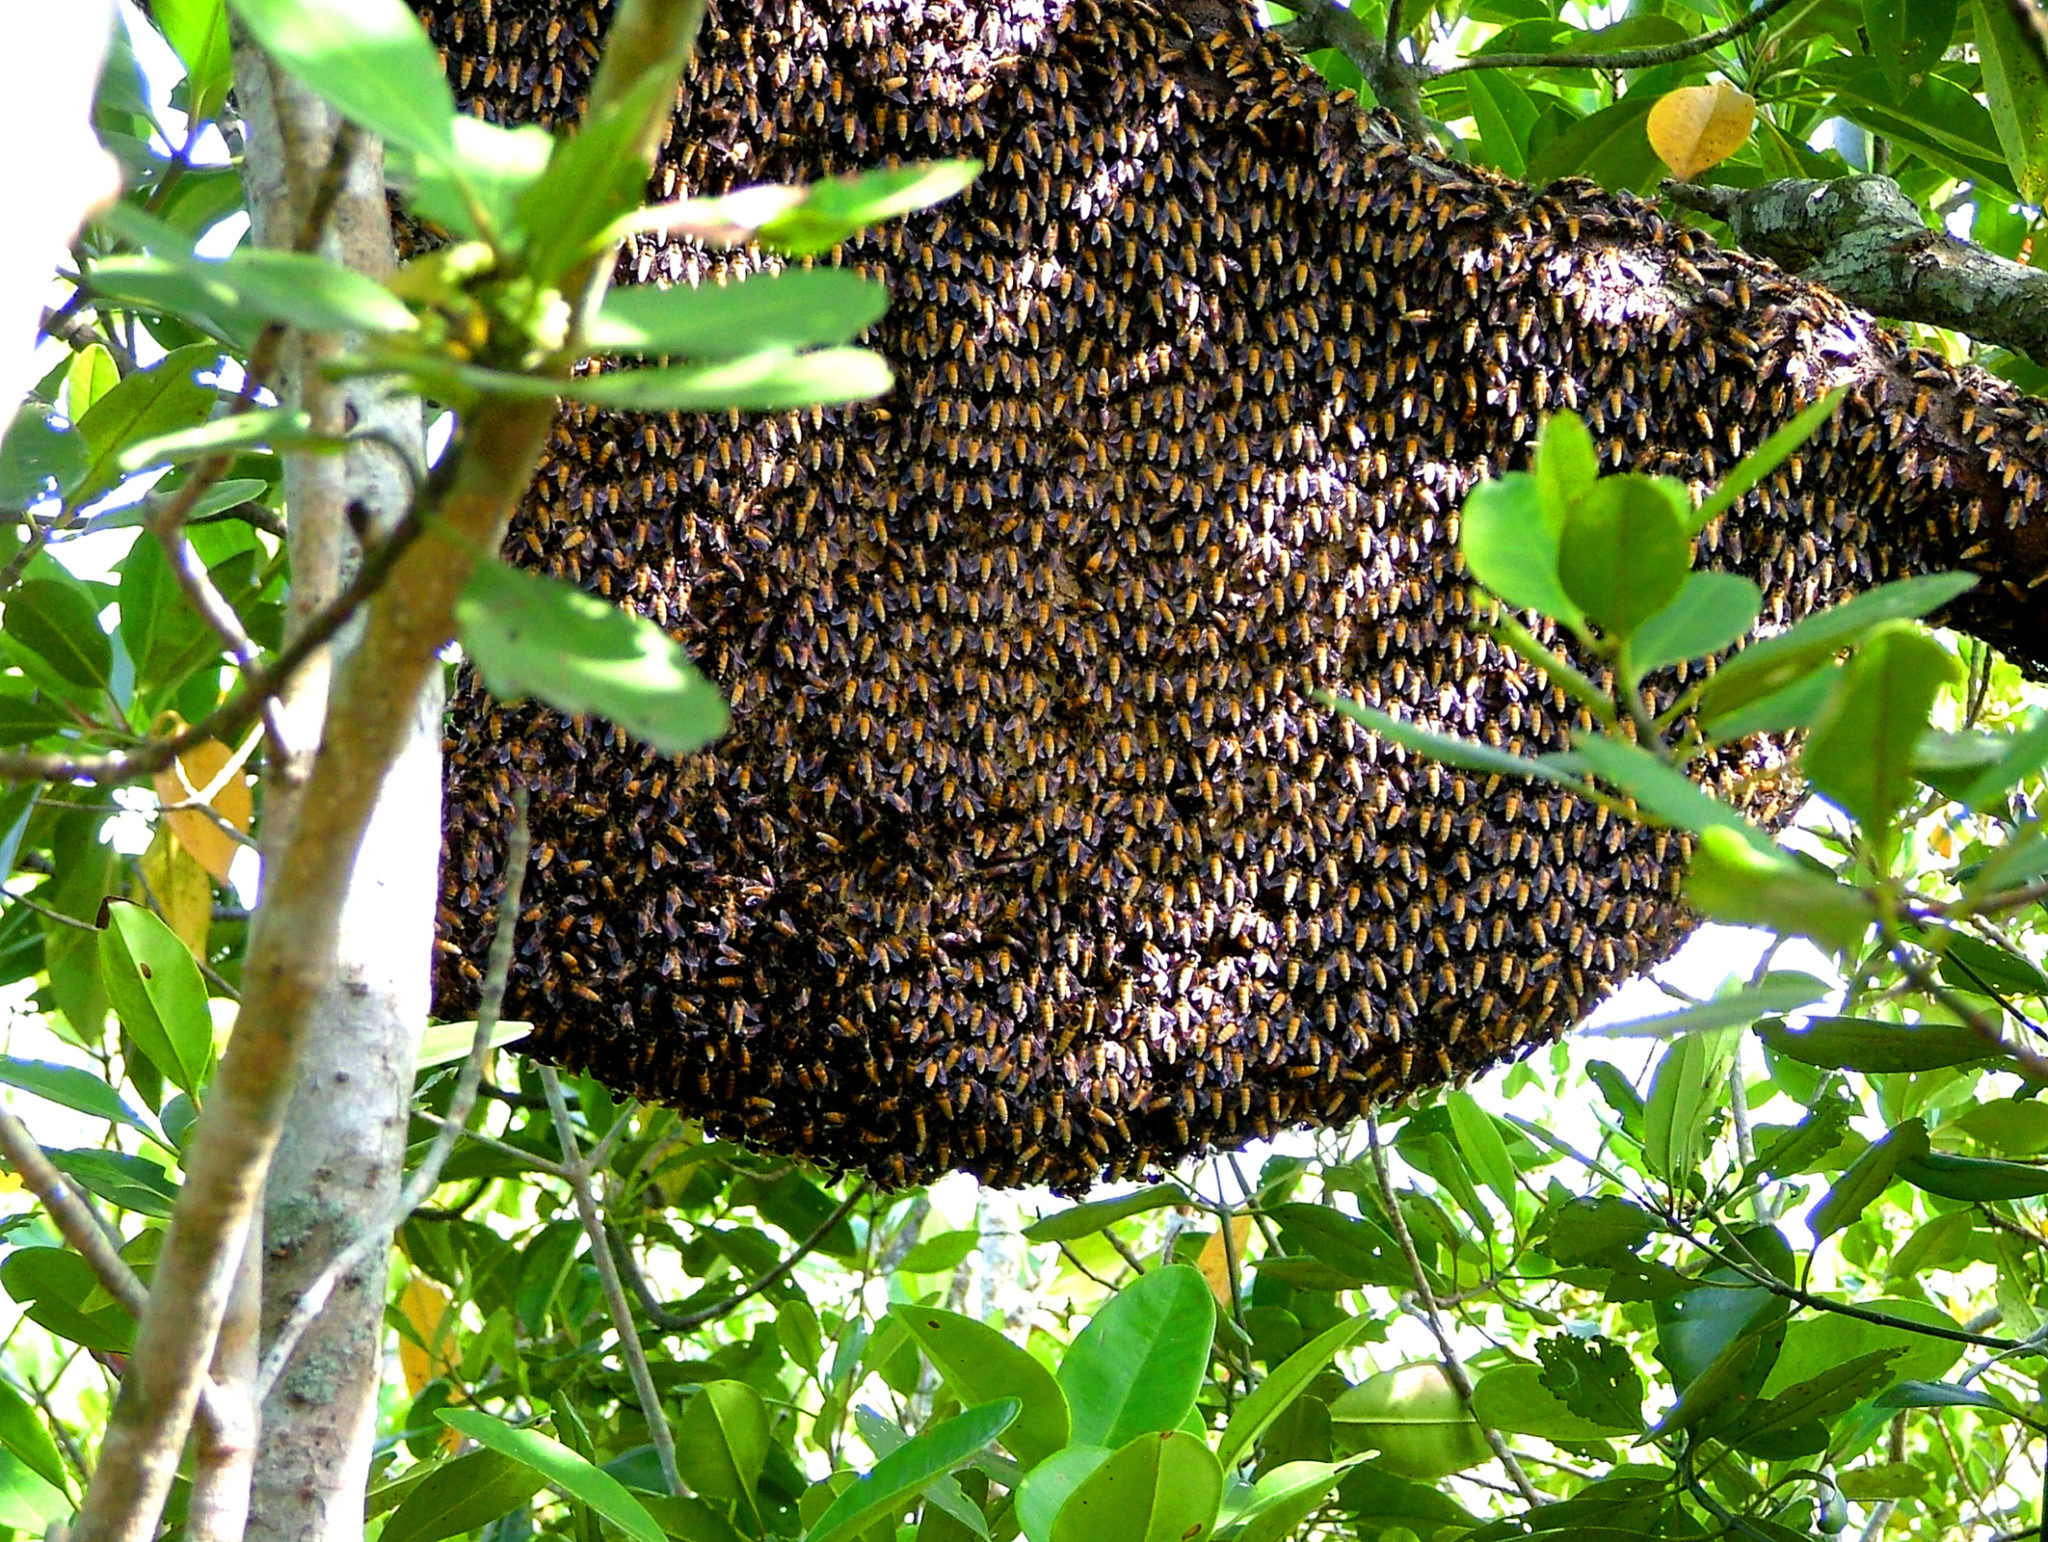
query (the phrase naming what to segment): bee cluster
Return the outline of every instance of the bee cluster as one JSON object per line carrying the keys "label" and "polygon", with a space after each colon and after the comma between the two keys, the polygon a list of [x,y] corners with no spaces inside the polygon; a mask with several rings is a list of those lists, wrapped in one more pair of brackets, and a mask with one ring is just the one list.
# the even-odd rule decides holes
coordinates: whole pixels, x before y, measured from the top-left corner
{"label": "bee cluster", "polygon": [[[1685,845],[1555,789],[1426,764],[1336,719],[1310,696],[1325,688],[1512,750],[1558,747],[1576,709],[1492,640],[1454,554],[1458,503],[1477,477],[1517,462],[1547,410],[1583,413],[1610,465],[1708,480],[1833,382],[1857,382],[1838,418],[1703,539],[1720,563],[1756,576],[1779,623],[1885,577],[1969,561],[1994,576],[1970,621],[2038,661],[2023,619],[2048,450],[2042,405],[1907,349],[1829,297],[1587,183],[1536,191],[1400,144],[1232,5],[1105,0],[717,0],[653,190],[661,197],[962,154],[988,167],[968,195],[850,242],[834,258],[886,281],[895,305],[870,338],[897,366],[897,390],[878,404],[767,416],[564,414],[508,552],[638,609],[672,631],[731,697],[735,728],[713,753],[664,760],[612,729],[460,689],[451,726],[439,994],[444,1012],[472,1002],[496,906],[511,785],[532,788],[535,847],[508,1011],[535,1021],[534,1051],[691,1114],[718,1134],[902,1184],[953,1169],[1074,1190],[1302,1124],[1330,1124],[1552,1040],[1608,988],[1666,955],[1689,925],[1674,895]],[[464,101],[504,121],[573,116],[608,14],[600,3],[434,0],[429,18]],[[715,284],[769,260],[648,239],[622,261],[626,281]],[[1785,804],[1770,745],[1718,768],[1722,786],[1768,818]]]}

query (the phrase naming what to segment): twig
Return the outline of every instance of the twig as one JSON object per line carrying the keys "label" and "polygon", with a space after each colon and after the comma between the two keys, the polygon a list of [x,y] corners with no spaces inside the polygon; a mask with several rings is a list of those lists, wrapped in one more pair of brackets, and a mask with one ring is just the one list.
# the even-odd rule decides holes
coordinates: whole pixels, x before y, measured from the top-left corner
{"label": "twig", "polygon": [[868,1191],[868,1183],[862,1179],[831,1214],[788,1255],[767,1272],[729,1296],[706,1306],[681,1313],[661,1305],[654,1297],[629,1250],[621,1243],[621,1262],[645,1312],[658,1327],[671,1332],[688,1331],[703,1326],[774,1286],[815,1250],[849,1216]]}
{"label": "twig", "polygon": [[[562,1164],[480,1130],[458,1129],[459,1136],[516,1159],[533,1170],[560,1179],[567,1179],[568,1171]],[[412,1116],[441,1129],[456,1128],[447,1118],[427,1110],[415,1110]]]}
{"label": "twig", "polygon": [[[615,1332],[645,1418],[669,1494],[683,1492],[672,1437],[608,1240],[606,1223],[596,1197],[590,1159],[580,1155],[574,1121],[562,1096],[559,1077],[552,1066],[542,1065],[540,1076],[559,1138],[568,1179],[591,1248]],[[622,1113],[613,1129],[628,1117]]]}
{"label": "twig", "polygon": [[1453,1342],[1399,1204],[1387,1160],[1381,1145],[1376,1116],[1367,1116],[1367,1129],[1370,1153],[1380,1195],[1392,1229],[1411,1273],[1415,1298],[1425,1322],[1437,1342],[1445,1371],[1468,1415],[1472,1416],[1519,1495],[1531,1506],[1546,1502],[1545,1497],[1532,1483],[1498,1431],[1479,1422],[1473,1412],[1474,1387]]}
{"label": "twig", "polygon": [[109,331],[103,332],[96,324],[96,313],[91,310],[84,291],[78,289],[64,306],[55,309],[45,308],[38,329],[45,335],[62,342],[78,352],[95,344],[106,349],[123,377],[138,370],[139,365],[131,350]]}
{"label": "twig", "polygon": [[149,1293],[118,1252],[119,1238],[93,1205],[51,1162],[21,1120],[12,1113],[0,1109],[0,1153],[44,1207],[64,1239],[83,1257],[104,1289],[132,1316],[140,1317]]}
{"label": "twig", "polygon": [[391,1235],[438,1187],[441,1173],[476,1105],[478,1088],[501,1014],[513,957],[513,945],[530,848],[527,791],[518,785],[513,790],[514,815],[508,838],[505,884],[478,1006],[476,1030],[433,1141],[384,1218],[365,1229],[331,1260],[302,1294],[273,1333],[255,1377],[256,1403],[265,1403],[305,1333],[323,1311],[336,1286],[375,1252],[388,1247]]}
{"label": "twig", "polygon": [[1679,42],[1640,49],[1554,53],[1505,53],[1472,55],[1433,72],[1437,77],[1484,69],[1521,68],[1561,69],[1584,68],[1619,70],[1644,69],[1691,59],[1745,34],[1788,7],[1792,0],[1764,0],[1743,17],[1718,29]]}

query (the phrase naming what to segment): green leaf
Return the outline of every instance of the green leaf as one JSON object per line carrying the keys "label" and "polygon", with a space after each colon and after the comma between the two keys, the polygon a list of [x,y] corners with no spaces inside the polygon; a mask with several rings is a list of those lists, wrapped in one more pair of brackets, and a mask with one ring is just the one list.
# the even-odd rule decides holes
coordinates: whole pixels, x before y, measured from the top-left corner
{"label": "green leaf", "polygon": [[1577,1413],[1543,1384],[1543,1370],[1537,1365],[1517,1364],[1495,1367],[1480,1378],[1474,1390],[1473,1411],[1482,1426],[1508,1433],[1534,1434],[1556,1442],[1605,1440],[1619,1434],[1637,1434],[1642,1428],[1639,1416],[1633,1423],[1619,1424],[1587,1418]]}
{"label": "green leaf", "polygon": [[118,1208],[160,1219],[168,1219],[177,1198],[177,1186],[158,1165],[140,1156],[97,1148],[66,1149],[48,1148],[45,1153],[54,1167],[77,1185]]}
{"label": "green leaf", "polygon": [[1759,1023],[1758,1031],[1772,1051],[1806,1065],[1833,1070],[1851,1070],[1868,1073],[1917,1072],[1982,1062],[1996,1057],[1999,1051],[1976,1032],[1960,1024],[1929,1022],[1910,1025],[1856,1017],[1810,1018],[1801,1030],[1789,1030],[1781,1021]]}
{"label": "green leaf", "polygon": [[103,1078],[84,1069],[40,1061],[0,1057],[0,1082],[96,1118],[125,1125],[153,1138],[155,1133]]}
{"label": "green leaf", "polygon": [[544,1485],[540,1472],[500,1452],[488,1448],[468,1453],[431,1469],[411,1487],[383,1525],[379,1542],[434,1542],[473,1531],[522,1506]]}
{"label": "green leaf", "polygon": [[586,342],[597,352],[729,360],[772,348],[801,349],[846,343],[880,319],[889,305],[887,287],[847,269],[824,268],[755,275],[729,284],[663,288],[646,285],[609,289],[589,330]]}
{"label": "green leaf", "polygon": [[283,322],[304,331],[322,331],[401,334],[417,330],[418,320],[404,301],[377,280],[320,256],[244,245],[223,263],[220,278],[234,290],[243,304],[268,319]]}
{"label": "green leaf", "polygon": [[[422,1032],[414,1058],[415,1070],[423,1070],[466,1059],[474,1041],[477,1024],[472,1021],[429,1024]],[[520,1039],[532,1031],[532,1023],[512,1020],[500,1020],[490,1036],[491,1047],[497,1048]]]}
{"label": "green leaf", "polygon": [[187,112],[196,120],[212,119],[224,104],[233,77],[227,16],[223,0],[155,0],[150,14],[183,63],[187,72]]}
{"label": "green leaf", "polygon": [[1030,1542],[1051,1542],[1053,1524],[1069,1496],[1113,1454],[1108,1447],[1070,1444],[1031,1469],[1017,1488],[1015,1510],[1021,1529]]}
{"label": "green leaf", "polygon": [[[1413,1279],[1393,1235],[1374,1221],[1347,1216],[1329,1205],[1291,1202],[1269,1206],[1266,1213],[1281,1226],[1283,1241],[1345,1277],[1347,1284],[1374,1283],[1391,1286],[1410,1286]],[[1269,1257],[1260,1264],[1261,1273],[1270,1273],[1277,1261]]]}
{"label": "green leaf", "polygon": [[1459,1153],[1476,1174],[1496,1195],[1512,1217],[1518,1191],[1513,1164],[1494,1118],[1479,1107],[1470,1094],[1462,1090],[1455,1090],[1446,1095],[1445,1104]]}
{"label": "green leaf", "polygon": [[229,0],[233,12],[264,51],[348,118],[390,144],[442,163],[454,161],[455,103],[436,49],[416,16],[399,0]]}
{"label": "green leaf", "polygon": [[32,1536],[45,1535],[52,1525],[70,1518],[75,1506],[66,1491],[51,1486],[10,1451],[0,1451],[0,1524]]}
{"label": "green leaf", "polygon": [[1213,1527],[1222,1498],[1224,1474],[1217,1458],[1199,1439],[1179,1429],[1138,1435],[1113,1453],[1073,1490],[1061,1507],[1051,1528],[1051,1542],[1202,1542]]}
{"label": "green leaf", "polygon": [[1396,719],[1377,708],[1324,692],[1316,692],[1316,698],[1337,712],[1395,744],[1448,765],[1464,769],[1576,785],[1576,779],[1551,762],[1500,750],[1475,740],[1439,733]]}
{"label": "green leaf", "polygon": [[1522,178],[1527,167],[1523,147],[1538,119],[1538,108],[1529,93],[1500,70],[1481,70],[1466,75],[1468,98],[1486,161],[1513,177]]}
{"label": "green leaf", "polygon": [[820,253],[867,228],[952,198],[974,183],[983,169],[978,158],[918,163],[824,180],[803,188],[801,199],[773,215],[758,227],[758,239],[766,246],[797,257]]}
{"label": "green leaf", "polygon": [[1893,1127],[1883,1138],[1867,1146],[1809,1213],[1808,1226],[1817,1242],[1847,1227],[1896,1180],[1902,1164],[1912,1158],[1925,1156],[1929,1150],[1926,1124],[1915,1117]]}
{"label": "green leaf", "polygon": [[105,925],[99,936],[99,961],[109,1000],[134,1043],[164,1077],[197,1099],[213,1057],[213,1030],[205,985],[191,952],[162,919],[143,907],[120,900],[108,900]]}
{"label": "green leaf", "polygon": [[736,1380],[707,1381],[683,1409],[673,1428],[677,1468],[693,1492],[707,1499],[753,1505],[755,1490],[770,1449],[770,1418],[762,1396],[751,1386]]}
{"label": "green leaf", "polygon": [[[398,154],[392,157],[392,178],[405,189],[411,211],[467,239],[483,241],[502,250],[517,250],[523,232],[520,211],[562,142],[574,143],[587,135],[587,126],[560,141],[539,123],[506,127],[458,114],[453,124],[454,155],[447,157]],[[636,192],[645,185],[645,164],[636,157],[620,155],[613,175],[621,180],[630,175]],[[529,271],[534,282],[545,285],[559,276],[559,270]]]}
{"label": "green leaf", "polygon": [[133,1346],[134,1320],[107,1298],[85,1260],[65,1249],[50,1247],[17,1247],[0,1262],[0,1288],[24,1307],[29,1318],[58,1337],[89,1349],[125,1353]]}
{"label": "green leaf", "polygon": [[1346,1390],[1330,1406],[1330,1417],[1355,1448],[1377,1450],[1375,1465],[1398,1475],[1423,1481],[1437,1480],[1489,1460],[1493,1454],[1479,1425],[1471,1418],[1439,1364],[1421,1362],[1381,1372]]}
{"label": "green leaf", "polygon": [[1813,1377],[1792,1385],[1749,1411],[1740,1424],[1740,1443],[1746,1447],[1767,1437],[1789,1432],[1818,1421],[1832,1420],[1873,1392],[1888,1378],[1888,1366],[1901,1352],[1896,1348],[1885,1348],[1846,1358]]}
{"label": "green leaf", "polygon": [[159,542],[147,537],[136,542],[119,564],[120,636],[134,669],[137,688],[145,693],[177,682],[209,657],[218,659],[224,650],[214,629],[188,604]]}
{"label": "green leaf", "polygon": [[1993,739],[1999,753],[1979,774],[1956,793],[1956,799],[1974,812],[1984,812],[1996,807],[2014,785],[2038,772],[2048,760],[2048,712],[2037,710],[2030,712],[2024,725],[2016,732]]}
{"label": "green leaf", "polygon": [[639,1542],[668,1542],[664,1534],[645,1508],[619,1481],[561,1443],[532,1428],[518,1428],[475,1410],[443,1408],[435,1410],[435,1417],[468,1438],[535,1471],[551,1488],[585,1505]]}
{"label": "green leaf", "polygon": [[1771,853],[1777,850],[1768,835],[1734,809],[1642,746],[1591,731],[1573,735],[1572,753],[1604,781],[1634,799],[1645,812],[1672,826],[1697,832],[1722,828],[1739,836],[1761,852]]}
{"label": "green leaf", "polygon": [[217,400],[217,391],[194,380],[197,371],[217,366],[221,350],[210,344],[196,344],[173,351],[148,369],[132,373],[93,406],[75,426],[86,442],[90,460],[85,473],[67,495],[69,501],[82,507],[118,482],[120,455],[131,443],[191,428],[209,417]]}
{"label": "green leaf", "polygon": [[27,507],[52,489],[61,494],[82,480],[91,466],[86,439],[73,428],[54,425],[51,410],[42,403],[31,402],[21,405],[0,439],[0,508],[15,510]]}
{"label": "green leaf", "polygon": [[1965,1110],[1943,1127],[1960,1130],[1973,1140],[2007,1155],[2037,1155],[2048,1150],[2048,1105],[2036,1099],[2003,1098],[1980,1102]]}
{"label": "green leaf", "polygon": [[1933,637],[1913,622],[1895,621],[1875,628],[1840,672],[1833,691],[1812,726],[1799,764],[1816,791],[1857,820],[1868,836],[1884,829],[1912,792],[1911,760],[1939,690],[1963,676],[1959,661]]}
{"label": "green leaf", "polygon": [[1731,924],[1765,926],[1783,934],[1805,936],[1841,953],[1857,945],[1876,915],[1872,901],[1862,891],[1811,870],[1784,853],[1762,851],[1735,829],[1719,827],[1706,830],[1698,837],[1684,888],[1686,899],[1706,917]]}
{"label": "green leaf", "polygon": [[1755,985],[1744,984],[1711,1000],[1668,1013],[1622,1023],[1597,1025],[1583,1031],[1601,1037],[1666,1037],[1728,1027],[1747,1027],[1768,1014],[1792,1011],[1825,998],[1832,988],[1816,977],[1795,971],[1774,971]]}
{"label": "green leaf", "polygon": [[1459,516],[1459,551],[1471,576],[1514,609],[1534,611],[1574,625],[1582,614],[1566,593],[1559,575],[1559,529],[1547,519],[1537,476],[1526,473],[1511,473],[1476,484],[1467,496]]}
{"label": "green leaf", "polygon": [[1967,1407],[2002,1416],[2025,1420],[2024,1416],[1984,1390],[1949,1383],[1907,1380],[1889,1389],[1875,1399],[1875,1406],[1884,1409],[1898,1409],[1940,1407]]}
{"label": "green leaf", "polygon": [[1296,1535],[1303,1524],[1361,1457],[1335,1463],[1301,1460],[1284,1463],[1262,1474],[1230,1526],[1230,1542],[1281,1542]]}
{"label": "green leaf", "polygon": [[0,1443],[39,1477],[58,1489],[67,1492],[72,1489],[72,1477],[47,1426],[29,1401],[10,1383],[0,1380]]}
{"label": "green leaf", "polygon": [[1573,1416],[1621,1433],[1634,1433],[1644,1427],[1641,1410],[1645,1392],[1642,1379],[1626,1349],[1608,1338],[1553,1334],[1537,1343],[1541,1383]]}
{"label": "green leaf", "polygon": [[1627,638],[1678,595],[1692,562],[1686,500],[1681,486],[1670,479],[1624,474],[1600,478],[1575,504],[1558,539],[1558,576],[1564,591],[1586,616],[1614,638]]}
{"label": "green leaf", "polygon": [[531,694],[564,713],[601,715],[666,754],[693,754],[723,735],[730,720],[724,701],[666,633],[645,618],[561,581],[486,561],[478,563],[455,611],[461,642],[493,694],[508,700]]}
{"label": "green leaf", "polygon": [[73,357],[66,375],[65,392],[66,415],[74,421],[83,416],[98,399],[112,390],[122,378],[111,353],[102,345],[95,342]]}
{"label": "green leaf", "polygon": [[1560,412],[1546,418],[1540,432],[1533,472],[1536,482],[1541,519],[1554,538],[1562,532],[1571,514],[1599,481],[1600,473],[1597,447],[1582,418],[1572,412]]}
{"label": "green leaf", "polygon": [[1111,1199],[1085,1202],[1040,1218],[1023,1228],[1022,1235],[1027,1241],[1038,1243],[1069,1241],[1092,1234],[1128,1217],[1156,1209],[1187,1203],[1188,1194],[1179,1184],[1167,1182],[1142,1188]]}
{"label": "green leaf", "polygon": [[2005,159],[2023,202],[2039,205],[2048,201],[2048,64],[2044,64],[2039,40],[2029,37],[2019,16],[2005,0],[1975,0],[1975,36],[1981,61],[1985,96]]}
{"label": "green leaf", "polygon": [[1143,1433],[1175,1429],[1193,1408],[1209,1364],[1215,1321],[1214,1297],[1199,1270],[1178,1263],[1146,1274],[1107,1300],[1065,1352],[1057,1377],[1072,1417],[1072,1442],[1119,1448]]}
{"label": "green leaf", "polygon": [[1975,1202],[1985,1202],[2033,1197],[2048,1193],[2048,1168],[1992,1159],[1964,1157],[1934,1152],[1901,1161],[1898,1175],[1922,1190],[1945,1198]]}
{"label": "green leaf", "polygon": [[1653,1175],[1681,1184],[1695,1171],[1703,1150],[1706,1120],[1720,1109],[1727,1093],[1726,1070],[1734,1050],[1734,1034],[1728,1029],[1689,1035],[1674,1041],[1659,1060],[1645,1105],[1644,1154],[1646,1167]]}
{"label": "green leaf", "polygon": [[1625,1199],[1612,1195],[1595,1198],[1573,1197],[1551,1215],[1538,1242],[1542,1252],[1561,1265],[1569,1266],[1592,1260],[1614,1248],[1635,1250],[1648,1238],[1656,1223],[1646,1210]]}
{"label": "green leaf", "polygon": [[1764,440],[1725,474],[1688,523],[1695,534],[1724,512],[1765,479],[1813,436],[1837,409],[1848,388],[1837,386],[1809,405]]}
{"label": "green leaf", "polygon": [[111,643],[101,627],[97,608],[83,587],[69,580],[36,578],[19,583],[8,598],[1,624],[9,638],[36,654],[62,679],[91,690],[105,688],[113,675]]}
{"label": "green leaf", "polygon": [[1761,592],[1752,581],[1738,575],[1715,572],[1689,573],[1672,602],[1644,621],[1632,640],[1632,660],[1644,674],[1684,661],[1707,657],[1729,648],[1746,636],[1755,624],[1761,608]]}
{"label": "green leaf", "polygon": [[1773,1397],[1802,1382],[1808,1381],[1849,1360],[1881,1350],[1896,1351],[1897,1358],[1889,1363],[1891,1375],[1930,1380],[1942,1376],[1962,1355],[1965,1346],[1920,1332],[1917,1327],[1958,1327],[1949,1315],[1924,1300],[1865,1296],[1855,1304],[1897,1320],[1896,1326],[1864,1321],[1824,1310],[1801,1315],[1790,1324],[1779,1360],[1761,1391]]}
{"label": "green leaf", "polygon": [[898,1516],[932,1480],[962,1465],[1003,1433],[1020,1411],[1016,1398],[1005,1398],[970,1408],[941,1425],[918,1434],[880,1460],[836,1498],[805,1534],[805,1542],[828,1542],[857,1535],[876,1522]]}
{"label": "green leaf", "polygon": [[890,1308],[890,1315],[915,1338],[945,1382],[965,1406],[1007,1398],[1016,1399],[1020,1411],[1001,1439],[1028,1471],[1068,1443],[1071,1423],[1066,1397],[1054,1376],[1034,1357],[993,1328],[966,1316],[934,1307],[916,1307],[900,1303]]}
{"label": "green leaf", "polygon": [[1702,719],[1721,717],[1786,689],[1887,622],[1924,616],[1957,598],[1976,584],[1975,575],[1948,573],[1923,575],[1882,586],[1800,621],[1785,632],[1751,645],[1723,664],[1709,681],[1699,700]]}
{"label": "green leaf", "polygon": [[[1768,1377],[1782,1347],[1789,1303],[1765,1287],[1743,1283],[1743,1276],[1730,1268],[1717,1268],[1704,1275],[1705,1287],[1681,1291],[1652,1305],[1658,1329],[1657,1357],[1670,1375],[1681,1398],[1650,1433],[1655,1437],[1694,1427],[1727,1404],[1752,1398]],[[1783,1256],[1775,1261],[1789,1263],[1789,1252],[1775,1233],[1761,1228],[1748,1234],[1752,1241],[1767,1238]]]}
{"label": "green leaf", "polygon": [[1345,1318],[1297,1350],[1265,1377],[1236,1407],[1217,1445],[1217,1457],[1226,1470],[1234,1467],[1340,1351],[1357,1341],[1376,1320],[1364,1315]]}
{"label": "green leaf", "polygon": [[1902,99],[1920,86],[1928,70],[1942,59],[1954,30],[1957,14],[1956,0],[1863,0],[1863,19],[1872,54],[1892,90]]}

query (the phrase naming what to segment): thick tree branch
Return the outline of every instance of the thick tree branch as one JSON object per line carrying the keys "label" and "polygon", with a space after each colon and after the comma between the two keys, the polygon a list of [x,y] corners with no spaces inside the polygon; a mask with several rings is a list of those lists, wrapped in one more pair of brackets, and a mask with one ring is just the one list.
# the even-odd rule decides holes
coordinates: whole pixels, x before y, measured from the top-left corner
{"label": "thick tree branch", "polygon": [[1943,327],[2025,354],[2037,363],[2048,364],[2048,271],[2013,262],[1925,224],[1917,206],[1889,177],[1861,176],[1829,181],[1791,179],[1747,189],[1677,183],[1664,185],[1675,202],[1725,221],[1743,247],[1877,315]]}
{"label": "thick tree branch", "polygon": [[1766,21],[1788,7],[1792,0],[1765,0],[1735,22],[1682,41],[1640,49],[1554,53],[1507,53],[1474,55],[1433,72],[1440,76],[1487,69],[1520,68],[1556,69],[1585,68],[1616,70],[1645,69],[1686,60],[1707,52],[1761,26]]}
{"label": "thick tree branch", "polygon": [[1323,48],[1337,48],[1360,72],[1373,95],[1397,118],[1406,134],[1417,143],[1431,143],[1419,88],[1430,72],[1400,58],[1396,30],[1400,15],[1398,5],[1389,11],[1387,36],[1383,44],[1348,7],[1333,0],[1303,0],[1295,21],[1278,30],[1291,46],[1304,53]]}

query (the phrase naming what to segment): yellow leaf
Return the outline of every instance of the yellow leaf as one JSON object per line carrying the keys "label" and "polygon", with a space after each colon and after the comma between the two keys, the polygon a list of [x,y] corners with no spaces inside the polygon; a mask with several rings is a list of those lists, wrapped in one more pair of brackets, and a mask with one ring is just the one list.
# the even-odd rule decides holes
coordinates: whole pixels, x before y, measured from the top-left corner
{"label": "yellow leaf", "polygon": [[1227,1310],[1231,1305],[1232,1295],[1229,1274],[1230,1258],[1234,1257],[1241,1273],[1252,1222],[1250,1216],[1232,1217],[1230,1221],[1230,1253],[1226,1254],[1224,1234],[1220,1229],[1208,1238],[1197,1260],[1197,1267],[1209,1284],[1219,1303]]}
{"label": "yellow leaf", "polygon": [[166,922],[197,958],[204,961],[213,905],[213,889],[207,873],[167,825],[160,824],[140,861],[140,870]]}
{"label": "yellow leaf", "polygon": [[[225,885],[239,844],[202,808],[176,806],[204,802],[227,824],[246,834],[253,816],[253,798],[238,760],[228,746],[211,740],[198,744],[154,776],[155,789],[172,828],[181,844],[214,879]],[[212,785],[218,779],[221,784],[216,790]]]}
{"label": "yellow leaf", "polygon": [[1710,85],[1680,88],[1663,95],[1651,108],[1646,124],[1650,145],[1678,181],[1691,181],[1704,171],[1724,161],[1748,140],[1754,123],[1756,102],[1750,95],[1724,82]]}
{"label": "yellow leaf", "polygon": [[456,1342],[458,1324],[447,1289],[423,1275],[413,1272],[398,1300],[399,1312],[413,1334],[400,1336],[399,1350],[401,1365],[410,1393],[416,1398],[429,1382],[451,1371],[460,1359]]}

